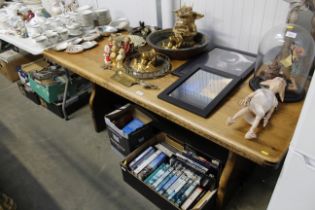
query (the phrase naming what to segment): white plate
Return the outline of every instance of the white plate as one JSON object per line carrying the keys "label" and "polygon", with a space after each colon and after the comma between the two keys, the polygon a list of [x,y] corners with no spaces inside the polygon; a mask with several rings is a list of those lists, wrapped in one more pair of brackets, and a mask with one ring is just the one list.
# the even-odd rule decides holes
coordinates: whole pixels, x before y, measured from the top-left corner
{"label": "white plate", "polygon": [[98,29],[101,33],[106,33],[104,32],[112,33],[117,32],[117,29],[115,27],[107,25],[103,26],[99,26]]}
{"label": "white plate", "polygon": [[54,47],[54,50],[58,51],[62,51],[66,49],[68,46],[69,45],[68,42],[62,42],[58,44]]}
{"label": "white plate", "polygon": [[92,41],[100,37],[100,34],[98,33],[92,33],[94,34],[89,34],[84,36],[83,39],[85,41]]}
{"label": "white plate", "polygon": [[71,45],[67,47],[66,52],[72,54],[79,53],[85,50],[84,49],[82,46],[83,45]]}
{"label": "white plate", "polygon": [[77,38],[73,40],[72,43],[72,44],[76,45],[82,42],[84,40],[81,38]]}
{"label": "white plate", "polygon": [[70,36],[79,36],[83,34],[83,32],[81,31],[79,31],[75,33],[69,33]]}
{"label": "white plate", "polygon": [[98,43],[95,41],[86,41],[88,42],[84,42],[80,45],[85,49],[89,49],[95,47]]}

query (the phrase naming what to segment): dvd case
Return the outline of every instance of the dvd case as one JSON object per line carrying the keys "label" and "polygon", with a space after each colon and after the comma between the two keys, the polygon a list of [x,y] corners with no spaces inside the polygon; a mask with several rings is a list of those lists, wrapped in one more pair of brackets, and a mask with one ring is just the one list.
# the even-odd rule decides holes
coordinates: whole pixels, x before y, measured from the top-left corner
{"label": "dvd case", "polygon": [[147,185],[151,185],[154,182],[161,176],[164,174],[167,169],[167,167],[168,165],[164,163],[163,163],[155,170],[154,171],[154,172],[150,174],[151,175],[147,177],[144,181],[144,183],[149,184]]}
{"label": "dvd case", "polygon": [[161,152],[158,156],[151,161],[138,175],[138,178],[141,180],[143,180],[151,174],[160,164],[164,163],[167,159],[167,155],[165,153]]}
{"label": "dvd case", "polygon": [[151,146],[149,147],[143,152],[132,161],[129,165],[130,170],[135,170],[137,166],[143,162],[147,157],[155,152],[155,149]]}

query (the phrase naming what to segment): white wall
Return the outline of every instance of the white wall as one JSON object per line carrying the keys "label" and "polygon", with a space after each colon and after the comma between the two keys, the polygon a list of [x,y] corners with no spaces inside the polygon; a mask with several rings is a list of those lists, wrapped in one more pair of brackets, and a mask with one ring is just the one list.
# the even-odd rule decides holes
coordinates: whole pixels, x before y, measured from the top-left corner
{"label": "white wall", "polygon": [[[197,21],[197,25],[201,31],[214,35],[215,42],[222,45],[247,51],[255,53],[257,52],[259,42],[264,34],[273,26],[278,24],[285,23],[289,5],[284,0],[158,0],[162,5],[162,14],[163,28],[167,28],[173,25],[174,15],[170,12],[179,8],[180,4],[184,4],[193,5],[195,11],[202,13],[206,16],[202,19]],[[110,9],[113,18],[122,17],[127,17],[130,21],[132,26],[138,25],[138,20],[143,20],[148,24],[157,25],[156,4],[156,0],[84,0],[79,0],[80,5],[86,4],[90,4],[96,7],[105,7]]]}
{"label": "white wall", "polygon": [[156,6],[156,1],[154,0],[78,0],[80,6],[86,4],[91,5],[95,8],[109,8],[111,13],[112,19],[115,19],[120,17],[124,17],[128,18],[131,24],[131,26],[138,26],[138,23],[141,19],[141,21],[145,21],[145,23],[151,25],[156,25],[157,23]]}
{"label": "white wall", "polygon": [[191,5],[192,3],[195,10],[206,15],[205,17],[197,22],[197,26],[201,29],[209,32],[214,31],[215,42],[221,45],[239,49],[256,53],[257,51],[259,42],[264,34],[272,27],[286,22],[287,12],[288,14],[289,4],[282,0],[193,0],[183,0],[181,4],[185,4]]}

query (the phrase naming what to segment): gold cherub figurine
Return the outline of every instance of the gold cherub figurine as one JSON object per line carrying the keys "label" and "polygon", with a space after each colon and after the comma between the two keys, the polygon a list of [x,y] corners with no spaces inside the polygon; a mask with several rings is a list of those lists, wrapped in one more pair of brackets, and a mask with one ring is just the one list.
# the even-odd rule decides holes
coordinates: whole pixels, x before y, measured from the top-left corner
{"label": "gold cherub figurine", "polygon": [[131,66],[137,71],[142,72],[152,72],[156,70],[157,58],[157,54],[155,50],[153,49],[152,49],[148,51],[142,52],[138,58],[134,58],[131,62]]}
{"label": "gold cherub figurine", "polygon": [[165,43],[163,43],[163,47],[167,49],[178,49],[184,47],[192,47],[195,43],[194,38],[197,34],[197,28],[194,21],[201,18],[205,16],[194,11],[193,12],[192,7],[186,6],[182,6],[179,10],[175,11],[176,16],[176,20],[175,25],[173,29],[173,33]]}

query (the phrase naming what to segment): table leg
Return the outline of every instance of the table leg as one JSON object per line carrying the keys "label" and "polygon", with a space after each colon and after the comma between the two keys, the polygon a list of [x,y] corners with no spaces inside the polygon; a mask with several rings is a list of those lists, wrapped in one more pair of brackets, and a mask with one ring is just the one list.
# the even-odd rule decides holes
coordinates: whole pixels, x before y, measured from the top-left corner
{"label": "table leg", "polygon": [[90,99],[89,103],[92,114],[93,124],[94,122],[94,127],[96,132],[99,132],[105,129],[106,127],[104,116],[108,113],[127,103],[128,103],[128,101],[117,95],[95,84],[93,84],[93,90]]}
{"label": "table leg", "polygon": [[66,76],[65,87],[63,96],[62,109],[64,117],[65,120],[69,120],[69,119],[68,115],[66,111],[66,106],[67,98],[68,88],[70,80],[69,73],[67,69],[66,72]]}
{"label": "table leg", "polygon": [[242,180],[251,170],[254,164],[248,160],[241,157],[234,153],[230,151],[224,168],[220,179],[218,188],[217,197],[217,209],[222,209],[231,195],[233,191],[234,190],[238,188]]}
{"label": "table leg", "polygon": [[94,124],[94,128],[96,132],[99,132],[105,129],[106,127],[104,120],[104,116],[101,110],[102,110],[102,105],[104,105],[104,100],[101,100],[101,94],[99,85],[93,84],[93,89],[92,93],[90,97],[89,103],[92,114],[92,119]]}

